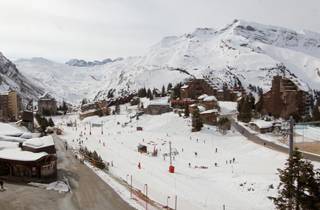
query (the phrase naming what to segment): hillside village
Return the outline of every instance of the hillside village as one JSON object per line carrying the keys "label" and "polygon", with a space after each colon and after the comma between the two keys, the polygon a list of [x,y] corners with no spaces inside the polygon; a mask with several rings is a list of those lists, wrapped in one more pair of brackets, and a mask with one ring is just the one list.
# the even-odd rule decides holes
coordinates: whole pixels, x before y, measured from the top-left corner
{"label": "hillside village", "polygon": [[[59,135],[63,140],[66,148],[70,148],[76,156],[96,167],[109,172],[105,174],[98,173],[99,177],[112,176],[120,178],[122,182],[114,181],[114,189],[119,190],[129,184],[127,176],[133,176],[137,199],[141,199],[139,193],[143,188],[142,183],[147,183],[152,189],[150,196],[154,206],[165,206],[165,196],[176,199],[167,202],[167,206],[177,206],[177,198],[182,209],[209,209],[227,205],[233,210],[237,205],[238,209],[265,209],[273,204],[266,197],[276,195],[274,188],[277,184],[275,170],[271,165],[264,169],[250,168],[247,154],[241,147],[252,147],[272,156],[276,154],[278,160],[272,163],[279,167],[283,164],[285,154],[278,154],[278,151],[286,153],[289,145],[288,121],[291,116],[297,122],[320,121],[320,101],[314,99],[310,92],[301,89],[291,80],[283,76],[273,76],[271,90],[264,93],[258,88],[224,85],[221,89],[204,79],[191,78],[185,82],[172,85],[163,86],[162,90],[146,88],[139,89],[136,93],[123,97],[91,102],[84,98],[80,106],[71,106],[64,101],[59,102],[48,93],[40,97],[37,104],[32,101],[24,108],[16,91],[1,92],[0,118],[3,123],[15,122],[16,126],[24,126],[29,131],[19,132],[4,132],[6,124],[1,124],[0,141],[0,161],[1,177],[15,181],[51,182],[57,180],[57,155],[54,141],[50,134]],[[319,127],[303,127],[307,131],[314,128],[314,134],[304,136],[298,129],[295,133],[295,146],[303,150],[305,158],[320,161]],[[241,187],[227,187],[238,192],[237,203],[222,197],[216,197],[204,202],[200,196],[209,196],[193,194],[210,190],[203,187],[211,184],[207,178],[213,176],[219,179],[220,184],[231,182],[234,186],[237,182]],[[183,176],[187,174],[200,177],[203,183],[194,189],[194,193],[184,196],[185,191],[181,184],[192,186],[190,181]],[[273,179],[266,179],[263,183],[256,178],[249,178],[251,169],[272,175]],[[159,177],[152,173],[153,170],[160,170],[160,175],[169,169],[169,174],[162,177],[161,185],[153,183]],[[263,207],[245,202],[241,194],[249,197],[259,203],[263,203]],[[173,179],[175,187],[166,193],[159,187],[172,184]],[[268,158],[250,163],[257,167],[260,161],[267,165]],[[204,176],[197,173],[197,170],[206,171]],[[232,192],[227,190],[220,196],[224,196]],[[220,176],[231,176],[223,181]],[[233,151],[239,146],[240,151]],[[242,171],[244,166],[248,172]],[[181,183],[176,184],[178,178]],[[124,193],[120,196],[128,196]],[[229,143],[235,145],[230,147]]]}
{"label": "hillside village", "polygon": [[[299,25],[316,24],[306,20],[299,2],[286,3],[284,8],[270,0],[269,10],[262,6],[268,1],[261,1],[255,7],[246,0],[214,3],[173,1],[142,2],[82,1],[76,2],[35,0],[24,4],[10,0],[8,10],[1,9],[3,24],[0,35],[3,42],[2,48],[12,61],[0,53],[0,210],[194,210],[320,210],[320,32],[299,29]],[[273,16],[260,23],[232,18],[236,13],[243,17],[250,14],[258,20],[259,14]],[[225,15],[234,20],[221,28],[197,27],[210,23],[220,25],[217,21],[225,21]],[[315,21],[319,5],[314,7],[308,13]],[[146,50],[140,43],[146,44],[167,35]],[[267,22],[288,25],[296,30],[267,24]],[[196,28],[192,32],[180,33],[191,27]],[[299,8],[298,13],[291,12],[290,7]],[[0,2],[0,8],[7,8],[6,3]],[[181,35],[166,36],[170,33]],[[307,3],[308,7],[317,4]],[[222,4],[228,5],[220,10]],[[12,10],[14,15],[6,14]]]}

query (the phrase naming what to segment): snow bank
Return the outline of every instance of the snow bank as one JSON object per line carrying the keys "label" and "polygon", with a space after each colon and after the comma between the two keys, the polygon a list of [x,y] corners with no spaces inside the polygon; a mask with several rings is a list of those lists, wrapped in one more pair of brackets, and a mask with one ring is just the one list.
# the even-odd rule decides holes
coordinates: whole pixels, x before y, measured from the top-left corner
{"label": "snow bank", "polygon": [[52,190],[57,191],[60,193],[64,192],[65,193],[69,192],[70,190],[69,186],[64,182],[62,181],[58,181],[54,182],[47,184],[32,182],[28,183],[29,185],[37,187],[48,190]]}

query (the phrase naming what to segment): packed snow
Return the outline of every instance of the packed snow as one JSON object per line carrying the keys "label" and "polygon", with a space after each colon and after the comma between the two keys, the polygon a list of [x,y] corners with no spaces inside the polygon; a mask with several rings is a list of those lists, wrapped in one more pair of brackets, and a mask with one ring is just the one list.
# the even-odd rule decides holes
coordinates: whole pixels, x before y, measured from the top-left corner
{"label": "packed snow", "polygon": [[[54,119],[64,130],[63,138],[74,148],[79,148],[79,141],[90,150],[98,152],[104,160],[113,164],[110,168],[110,173],[115,176],[127,181],[132,174],[133,180],[133,186],[144,192],[144,187],[147,183],[150,198],[165,205],[169,195],[169,206],[174,207],[174,197],[177,196],[179,208],[184,210],[203,209],[221,209],[224,204],[226,209],[243,210],[265,210],[274,209],[273,203],[267,198],[276,194],[276,189],[271,189],[271,185],[276,188],[279,181],[276,168],[282,168],[287,157],[286,155],[252,143],[235,131],[231,131],[226,135],[220,134],[214,126],[206,126],[199,132],[191,132],[191,119],[180,117],[173,112],[155,116],[143,115],[138,120],[130,118],[130,113],[136,112],[134,107],[127,105],[121,107],[121,114],[103,117],[90,117],[80,122],[76,115],[71,115],[64,117],[58,117]],[[175,174],[168,173],[169,157],[165,156],[169,150],[169,141],[171,141],[175,156],[173,162],[175,169]],[[148,145],[148,154],[140,154],[137,149],[139,144]],[[78,122],[77,128],[73,127],[68,127],[64,124],[70,120]],[[103,122],[103,127],[91,127],[92,135],[89,135],[90,123],[100,123]],[[157,148],[159,155],[155,157],[150,154]],[[142,127],[144,131],[137,131],[135,127]],[[141,169],[137,167],[140,162]]]}

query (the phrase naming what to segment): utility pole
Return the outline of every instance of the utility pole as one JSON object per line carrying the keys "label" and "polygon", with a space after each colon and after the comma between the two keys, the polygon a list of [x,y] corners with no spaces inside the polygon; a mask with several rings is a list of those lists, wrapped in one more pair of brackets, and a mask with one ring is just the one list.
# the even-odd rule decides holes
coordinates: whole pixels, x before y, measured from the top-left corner
{"label": "utility pole", "polygon": [[101,121],[101,135],[103,135],[103,121]]}
{"label": "utility pole", "polygon": [[130,177],[130,187],[131,185],[130,190],[131,188],[130,193],[130,198],[132,199],[133,198],[132,195],[133,188],[132,181],[132,174]]}
{"label": "utility pole", "polygon": [[177,210],[177,195],[175,195],[175,210]]}
{"label": "utility pole", "polygon": [[291,116],[290,115],[289,124],[290,124],[289,127],[290,125],[289,130],[289,158],[292,159],[293,155],[293,143],[294,145],[293,137],[294,121],[293,117]]}
{"label": "utility pole", "polygon": [[33,134],[34,130],[34,110],[33,103],[33,99],[31,100],[31,104],[32,118],[32,122],[31,127],[32,125],[31,131]]}
{"label": "utility pole", "polygon": [[148,210],[148,186],[149,185],[145,184],[145,188],[146,198],[146,204],[145,209]]}
{"label": "utility pole", "polygon": [[[293,135],[294,121],[292,116],[290,116],[289,123],[290,123],[289,128],[289,153],[290,169],[292,172],[292,166],[291,162],[293,158]],[[292,198],[293,194],[292,193],[294,192],[290,192],[291,195],[290,196],[288,205],[290,210],[294,208],[291,207],[293,207],[293,203]],[[291,175],[290,180],[291,178],[291,183],[293,183],[293,178]]]}
{"label": "utility pole", "polygon": [[169,141],[169,147],[170,161],[170,167],[172,164],[172,154],[171,141]]}

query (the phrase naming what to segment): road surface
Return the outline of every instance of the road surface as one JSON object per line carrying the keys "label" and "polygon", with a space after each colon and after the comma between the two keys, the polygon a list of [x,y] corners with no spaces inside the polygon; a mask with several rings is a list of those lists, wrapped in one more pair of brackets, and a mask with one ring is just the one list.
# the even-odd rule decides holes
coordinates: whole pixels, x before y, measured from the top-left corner
{"label": "road surface", "polygon": [[72,192],[65,194],[64,193],[60,194],[55,191],[50,191],[26,185],[21,185],[6,183],[5,184],[6,191],[0,193],[0,210],[79,210],[133,210],[135,209],[121,199],[119,195],[108,185],[102,180],[90,169],[74,158],[71,152],[65,150],[63,142],[58,137],[54,136],[57,150],[58,160],[58,179],[60,180],[65,176],[69,181]]}

